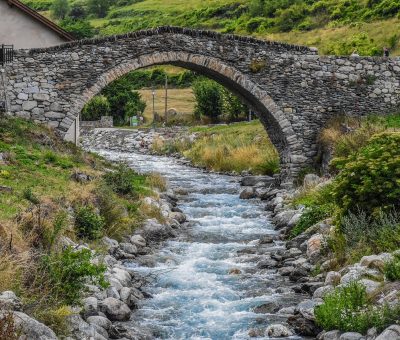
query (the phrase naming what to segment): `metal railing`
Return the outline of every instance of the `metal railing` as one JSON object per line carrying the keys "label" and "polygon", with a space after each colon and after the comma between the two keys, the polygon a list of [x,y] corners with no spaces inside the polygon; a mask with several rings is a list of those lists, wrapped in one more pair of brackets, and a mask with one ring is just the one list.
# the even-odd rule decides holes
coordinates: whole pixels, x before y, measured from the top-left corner
{"label": "metal railing", "polygon": [[5,65],[3,64],[9,63],[13,61],[14,54],[14,50],[13,45],[6,45],[2,44],[1,46],[0,44],[0,63],[3,67]]}

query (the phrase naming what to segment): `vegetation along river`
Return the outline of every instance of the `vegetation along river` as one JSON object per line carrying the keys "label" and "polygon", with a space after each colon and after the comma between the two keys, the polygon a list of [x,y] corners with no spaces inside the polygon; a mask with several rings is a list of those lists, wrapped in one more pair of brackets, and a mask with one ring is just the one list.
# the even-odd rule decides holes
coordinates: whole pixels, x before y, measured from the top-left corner
{"label": "vegetation along river", "polygon": [[[152,297],[145,300],[132,317],[135,327],[149,328],[157,339],[248,339],[250,329],[264,328],[271,323],[284,322],[287,318],[282,314],[272,314],[267,311],[277,306],[280,308],[293,305],[302,298],[293,292],[288,282],[273,269],[257,269],[256,265],[266,254],[275,248],[283,247],[282,243],[276,242],[272,245],[260,245],[258,239],[276,233],[260,200],[239,200],[240,185],[238,177],[227,176],[209,173],[181,164],[176,160],[171,158],[129,153],[102,151],[102,155],[109,159],[127,162],[130,166],[140,172],[157,172],[167,178],[171,188],[184,188],[189,194],[180,196],[179,207],[187,216],[189,222],[188,226],[177,238],[166,241],[154,255],[154,265],[146,266],[130,263],[126,264],[145,276],[151,275],[155,278],[146,289]],[[295,335],[291,339],[299,339]]]}

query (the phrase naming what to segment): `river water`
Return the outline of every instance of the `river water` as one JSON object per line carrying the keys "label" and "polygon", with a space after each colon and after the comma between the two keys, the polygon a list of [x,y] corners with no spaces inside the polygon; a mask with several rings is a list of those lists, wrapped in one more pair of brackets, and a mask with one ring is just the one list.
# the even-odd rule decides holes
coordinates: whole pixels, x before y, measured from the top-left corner
{"label": "river water", "polygon": [[266,249],[257,243],[261,236],[275,233],[262,203],[256,200],[239,200],[240,189],[239,178],[207,173],[197,169],[180,164],[177,160],[165,157],[102,151],[102,155],[111,160],[122,160],[141,173],[158,172],[167,178],[172,188],[181,187],[187,190],[190,194],[180,196],[179,207],[187,216],[190,223],[178,238],[167,241],[154,255],[156,266],[147,267],[130,264],[136,271],[146,276],[152,274],[155,278],[145,290],[153,297],[146,299],[132,317],[136,326],[152,330],[155,339],[248,339],[249,329],[264,329],[271,323],[284,322],[287,317],[277,314],[256,313],[253,309],[259,306],[276,302],[282,307],[294,305],[298,297],[292,291],[288,282],[274,270],[256,270],[256,263],[266,257],[264,252],[284,247],[278,243]]}

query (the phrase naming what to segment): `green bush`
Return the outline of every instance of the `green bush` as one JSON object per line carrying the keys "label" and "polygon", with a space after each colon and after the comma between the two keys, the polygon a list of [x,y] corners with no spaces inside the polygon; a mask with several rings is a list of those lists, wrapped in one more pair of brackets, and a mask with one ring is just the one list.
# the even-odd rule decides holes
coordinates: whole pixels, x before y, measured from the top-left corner
{"label": "green bush", "polygon": [[195,110],[195,116],[198,118],[205,116],[210,118],[213,122],[217,122],[219,117],[223,112],[223,102],[222,87],[214,81],[210,80],[198,80],[193,85],[193,90],[196,101]]}
{"label": "green bush", "polygon": [[328,204],[314,205],[309,207],[300,218],[299,222],[296,225],[291,232],[291,237],[295,237],[299,235],[315,224],[333,215],[334,209],[334,205],[330,203],[326,203]]}
{"label": "green bush", "polygon": [[337,288],[331,293],[325,296],[323,304],[315,308],[315,315],[317,324],[325,330],[340,330],[345,332],[349,331],[358,332],[365,334],[369,328],[376,327],[379,332],[389,325],[397,322],[400,315],[400,306],[391,307],[387,306],[373,306],[368,297],[364,286],[355,282],[351,282],[348,286]]}
{"label": "green bush", "polygon": [[92,98],[85,106],[82,111],[82,120],[89,121],[94,121],[99,120],[103,116],[108,116],[110,113],[110,104],[108,100],[105,96],[101,95]]}
{"label": "green bush", "polygon": [[333,194],[336,203],[342,210],[343,215],[359,210],[365,211],[368,214],[378,214],[381,209],[385,210],[396,209],[400,208],[400,133],[382,133],[372,138],[368,144],[358,152],[351,155],[345,161],[341,160],[340,164],[335,164],[341,171],[334,181]]}
{"label": "green bush", "polygon": [[61,21],[59,24],[62,28],[73,35],[75,39],[82,39],[91,38],[96,35],[97,31],[96,30],[90,23],[90,22],[82,19],[76,18],[76,19],[69,17]]}
{"label": "green bush", "polygon": [[385,264],[384,269],[385,278],[390,281],[400,281],[400,254],[398,253],[396,254],[395,254],[393,259]]}
{"label": "green bush", "polygon": [[96,212],[93,206],[83,206],[77,208],[75,215],[75,226],[77,233],[78,237],[82,238],[86,238],[90,240],[96,239],[100,237],[102,232],[105,225],[104,219],[98,214]]}
{"label": "green bush", "polygon": [[122,164],[117,167],[116,171],[110,171],[104,175],[104,179],[107,184],[115,193],[123,195],[127,195],[135,197],[137,196],[137,192],[135,183],[137,183],[138,179],[138,174],[127,166]]}
{"label": "green bush", "polygon": [[92,284],[99,285],[105,289],[108,285],[104,276],[106,269],[106,265],[97,265],[91,263],[92,257],[92,252],[88,249],[83,249],[76,252],[71,246],[60,252],[48,254],[42,257],[41,265],[44,276],[42,279],[50,283],[50,288],[52,292],[52,298],[60,303],[62,302],[68,305],[74,305],[79,304],[84,292],[86,291],[86,284]]}

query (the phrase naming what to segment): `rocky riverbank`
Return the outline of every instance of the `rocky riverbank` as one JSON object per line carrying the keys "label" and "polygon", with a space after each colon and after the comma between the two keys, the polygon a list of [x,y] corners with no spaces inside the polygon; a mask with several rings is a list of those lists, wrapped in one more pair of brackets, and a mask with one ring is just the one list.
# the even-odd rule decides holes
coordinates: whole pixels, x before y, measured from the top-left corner
{"label": "rocky riverbank", "polygon": [[[399,304],[399,283],[384,282],[382,270],[386,262],[391,260],[395,254],[385,253],[362,257],[360,261],[352,265],[346,266],[335,271],[328,271],[332,264],[332,259],[327,258],[323,251],[324,243],[333,226],[332,220],[327,219],[316,224],[293,239],[288,239],[289,232],[296,224],[304,212],[304,208],[294,209],[291,202],[299,189],[286,190],[273,186],[273,178],[252,176],[243,178],[241,182],[245,187],[241,194],[241,198],[246,199],[257,198],[266,201],[266,209],[271,212],[271,218],[280,236],[261,239],[259,244],[271,244],[284,241],[284,249],[274,250],[267,254],[267,258],[257,264],[257,267],[265,267],[287,277],[292,284],[291,288],[296,292],[305,294],[309,296],[299,303],[283,309],[288,315],[286,323],[271,326],[267,331],[268,335],[277,337],[295,333],[299,335],[315,337],[325,340],[389,340],[400,339],[400,326],[396,324],[391,325],[379,335],[375,328],[370,328],[366,336],[355,332],[325,331],[316,325],[314,311],[315,307],[323,303],[323,297],[338,287],[344,287],[353,282],[357,282],[366,287],[366,292],[371,296],[375,295],[377,307],[386,305],[393,306]],[[304,182],[304,187],[320,186],[325,185],[325,180],[314,175],[306,175]],[[254,336],[260,335],[253,331]],[[281,309],[277,314],[283,313]]]}
{"label": "rocky riverbank", "polygon": [[[164,240],[174,237],[178,234],[180,229],[185,227],[186,216],[177,208],[177,196],[169,189],[157,199],[151,197],[145,198],[145,203],[160,211],[165,220],[162,224],[154,219],[149,219],[132,235],[121,242],[106,237],[101,240],[102,246],[108,254],[95,256],[94,261],[103,263],[108,267],[105,276],[110,286],[106,289],[102,289],[96,286],[88,285],[88,293],[81,307],[75,307],[72,314],[68,319],[68,327],[70,331],[70,336],[64,339],[92,339],[96,340],[115,339],[143,339],[152,337],[144,330],[124,326],[124,321],[128,321],[131,317],[132,311],[137,308],[140,300],[150,297],[142,289],[146,284],[146,279],[124,265],[125,261],[141,263],[145,261],[160,244]],[[1,317],[13,317],[14,321],[13,326],[19,333],[23,334],[23,339],[32,339],[49,340],[58,339],[54,332],[48,327],[40,323],[21,311],[21,302],[14,292],[7,291],[0,294]],[[66,246],[71,246],[77,250],[84,248],[90,249],[94,255],[95,251],[86,244],[77,244],[67,237],[63,237],[62,244]]]}

